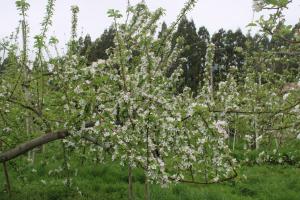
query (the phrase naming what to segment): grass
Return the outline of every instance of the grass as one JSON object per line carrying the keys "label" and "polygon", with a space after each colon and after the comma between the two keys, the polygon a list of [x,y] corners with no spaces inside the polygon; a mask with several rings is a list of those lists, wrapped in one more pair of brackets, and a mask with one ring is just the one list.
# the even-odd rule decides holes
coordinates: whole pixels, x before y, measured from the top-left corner
{"label": "grass", "polygon": [[[4,190],[4,179],[2,169],[0,176],[0,200],[12,199],[19,200],[81,200],[89,199],[94,200],[112,200],[127,199],[127,169],[119,166],[115,163],[101,164],[97,164],[87,161],[82,166],[78,160],[72,164],[72,174],[77,174],[77,176],[72,176],[72,186],[68,187],[62,182],[66,181],[64,172],[54,172],[49,176],[49,170],[53,170],[63,163],[61,159],[40,156],[34,165],[24,164],[25,160],[19,159],[9,164],[9,170],[13,194],[12,198],[9,198],[7,193]],[[151,199],[156,200],[250,200],[254,199],[265,200],[300,200],[300,169],[292,166],[276,165],[269,165],[257,166],[244,166],[239,169],[239,176],[236,180],[222,184],[208,185],[200,185],[182,184],[172,185],[167,188],[162,188],[157,185],[151,185]],[[144,177],[141,171],[136,170],[134,173],[134,192],[136,199],[143,199],[144,195]]]}

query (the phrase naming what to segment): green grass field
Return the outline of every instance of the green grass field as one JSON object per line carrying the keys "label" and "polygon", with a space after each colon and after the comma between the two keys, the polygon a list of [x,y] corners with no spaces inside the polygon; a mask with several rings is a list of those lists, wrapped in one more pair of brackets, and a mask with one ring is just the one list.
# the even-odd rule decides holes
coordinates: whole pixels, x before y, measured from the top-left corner
{"label": "green grass field", "polygon": [[[25,162],[20,160],[8,164],[12,188],[12,197],[10,198],[4,189],[5,183],[2,168],[0,178],[1,187],[0,196],[0,200],[13,199],[22,200],[26,199],[31,200],[59,200],[72,199],[110,200],[127,199],[127,170],[114,163],[104,164],[97,164],[86,161],[83,166],[78,162],[71,164],[73,165],[71,173],[78,176],[72,176],[72,186],[68,187],[64,185],[65,175],[63,172],[49,174],[49,170],[56,168],[63,161],[49,158],[45,158],[42,160],[48,160],[48,164],[45,166],[44,161],[36,161],[34,165],[20,165]],[[233,181],[221,184],[207,185],[200,185],[182,184],[172,185],[167,188],[162,188],[157,185],[151,185],[151,199],[156,200],[249,200],[253,199],[270,200],[300,200],[300,169],[292,166],[276,165],[264,165],[262,166],[253,166],[241,167],[239,170],[239,177]],[[144,193],[144,177],[141,171],[136,170],[134,173],[134,189],[135,199],[143,199]]]}

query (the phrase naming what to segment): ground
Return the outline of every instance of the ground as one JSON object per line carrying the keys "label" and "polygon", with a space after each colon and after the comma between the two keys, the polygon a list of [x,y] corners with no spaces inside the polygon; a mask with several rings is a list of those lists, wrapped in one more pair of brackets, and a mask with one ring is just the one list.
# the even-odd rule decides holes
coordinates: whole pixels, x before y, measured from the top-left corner
{"label": "ground", "polygon": [[[79,160],[72,164],[72,174],[78,174],[72,177],[72,184],[70,188],[66,186],[65,172],[60,172],[59,165],[63,164],[63,160],[56,158],[38,156],[39,158],[33,165],[24,164],[24,158],[15,160],[8,165],[12,189],[12,199],[21,200],[72,200],[86,199],[95,200],[112,200],[127,199],[127,177],[126,168],[119,167],[116,163],[100,164],[96,164],[93,162],[85,161],[83,166]],[[254,199],[265,200],[300,200],[300,169],[296,167],[285,165],[255,165],[253,166],[241,166],[239,170],[239,175],[237,179],[223,184],[205,185],[178,184],[165,188],[155,185],[151,185],[151,199],[156,200],[241,200],[250,200]],[[135,199],[143,199],[144,195],[144,187],[143,183],[144,179],[143,173],[138,170],[134,172],[134,189]],[[5,183],[2,170],[1,168],[0,183],[1,188],[0,195],[0,200],[10,199],[4,189]],[[49,170],[54,171],[49,174]]]}

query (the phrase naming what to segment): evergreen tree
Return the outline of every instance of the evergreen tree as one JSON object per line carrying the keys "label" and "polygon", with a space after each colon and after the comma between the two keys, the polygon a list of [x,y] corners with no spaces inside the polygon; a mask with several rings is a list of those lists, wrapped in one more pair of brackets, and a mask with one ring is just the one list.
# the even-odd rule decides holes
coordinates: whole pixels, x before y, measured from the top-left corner
{"label": "evergreen tree", "polygon": [[163,33],[168,29],[166,28],[168,28],[166,23],[164,22],[163,21],[161,28],[161,30],[158,34],[158,38],[161,38]]}
{"label": "evergreen tree", "polygon": [[225,79],[230,67],[235,66],[240,70],[244,64],[244,56],[243,51],[246,47],[246,38],[240,29],[234,32],[232,30],[228,30],[227,33],[224,29],[220,29],[217,33],[212,36],[212,42],[215,44],[216,50],[214,61],[215,79],[217,81],[221,81]]}
{"label": "evergreen tree", "polygon": [[[87,50],[87,55],[88,63],[90,63],[98,60],[99,59],[107,59],[108,57],[106,50],[114,46],[114,43],[115,31],[112,26],[111,28],[105,30],[103,34],[102,34],[100,38],[97,38]],[[88,38],[87,37],[85,41],[88,45],[89,41]]]}
{"label": "evergreen tree", "polygon": [[[200,40],[196,30],[195,24],[194,24],[193,20],[189,21],[186,17],[184,18],[183,18],[178,27],[178,29],[173,40],[173,45],[175,45],[175,43],[178,37],[180,37],[184,39],[184,47],[185,47],[180,56],[182,58],[186,58],[186,62],[182,65],[184,73],[183,74],[183,79],[184,79],[183,83],[179,88],[179,92],[181,92],[184,87],[187,86],[191,88],[195,95],[196,93],[197,95],[197,90],[199,86],[200,74],[202,70],[201,69],[201,59],[199,59],[199,53],[200,49],[199,42]],[[174,66],[177,67],[179,66]]]}
{"label": "evergreen tree", "polygon": [[84,41],[81,36],[79,40],[80,50],[80,55],[82,56],[86,56],[89,49],[90,47],[91,49],[92,43],[92,42],[91,38],[89,34],[87,34],[84,39]]}
{"label": "evergreen tree", "polygon": [[215,54],[213,66],[214,74],[214,80],[217,81],[223,80],[221,79],[225,77],[222,77],[222,76],[224,72],[226,59],[225,42],[226,32],[224,29],[220,29],[217,33],[213,34],[213,35],[211,39],[212,42],[215,46]]}
{"label": "evergreen tree", "polygon": [[207,29],[203,26],[199,28],[198,33],[199,40],[198,43],[198,56],[200,67],[200,80],[202,84],[204,77],[204,73],[206,58],[206,53],[208,45],[210,41],[210,35]]}

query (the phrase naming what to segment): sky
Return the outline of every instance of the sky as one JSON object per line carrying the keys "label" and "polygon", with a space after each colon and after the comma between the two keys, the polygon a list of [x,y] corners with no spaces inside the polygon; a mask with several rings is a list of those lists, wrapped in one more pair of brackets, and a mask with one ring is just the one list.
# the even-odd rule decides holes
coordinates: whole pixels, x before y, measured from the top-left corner
{"label": "sky", "polygon": [[[60,41],[60,43],[66,43],[70,35],[71,17],[71,13],[70,9],[71,5],[78,5],[80,9],[78,29],[78,35],[85,35],[89,33],[93,39],[98,38],[107,27],[112,23],[112,19],[107,17],[107,10],[112,8],[117,9],[124,13],[127,5],[127,0],[56,0],[55,11],[53,21],[53,25],[49,32],[49,35],[55,35]],[[241,28],[244,32],[248,32],[246,26],[252,19],[257,19],[261,14],[257,13],[253,14],[252,7],[252,0],[199,0],[194,9],[189,13],[188,18],[193,19],[197,27],[204,26],[212,33],[217,32],[220,28],[237,30],[237,28]],[[14,0],[0,0],[0,39],[14,31],[17,26],[19,19]],[[166,9],[166,14],[162,19],[168,23],[173,22],[186,1],[182,0],[145,0],[151,10],[161,7]],[[31,29],[30,34],[31,37],[39,33],[40,28],[40,24],[44,16],[47,0],[27,0],[31,5],[28,14],[28,18]],[[286,14],[287,22],[291,24],[295,24],[299,21],[300,13],[300,0],[294,0],[289,10]],[[131,0],[131,4],[135,4],[141,0]]]}

